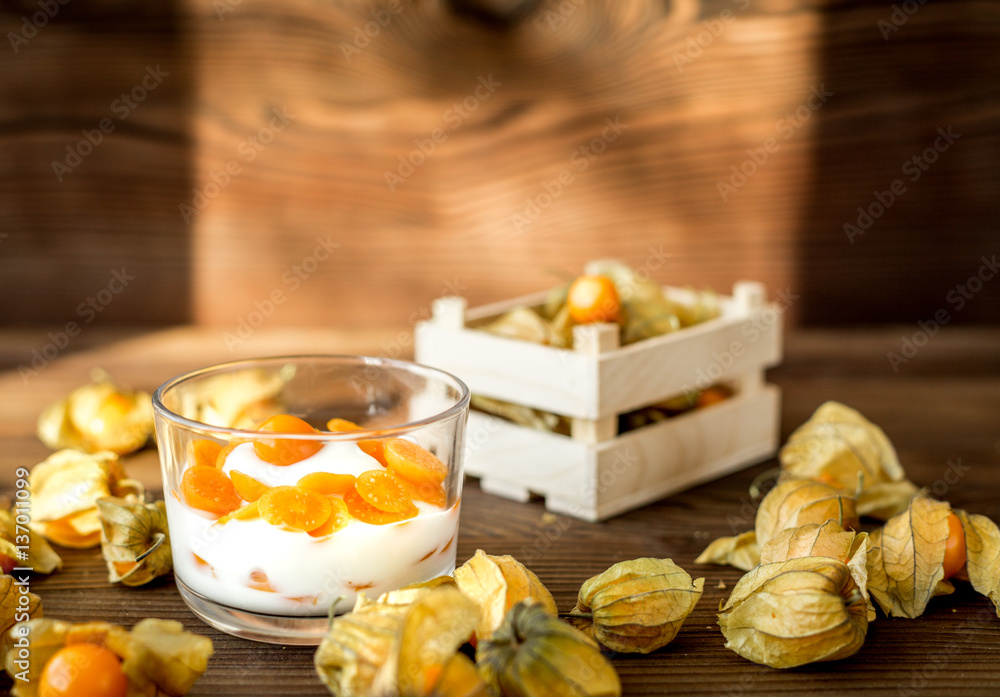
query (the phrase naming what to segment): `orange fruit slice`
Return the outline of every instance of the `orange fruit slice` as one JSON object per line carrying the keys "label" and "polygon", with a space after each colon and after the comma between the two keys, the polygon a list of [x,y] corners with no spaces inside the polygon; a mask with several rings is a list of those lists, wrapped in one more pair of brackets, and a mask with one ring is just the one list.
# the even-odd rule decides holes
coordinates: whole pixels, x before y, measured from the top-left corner
{"label": "orange fruit slice", "polygon": [[261,516],[269,524],[287,526],[291,528],[308,532],[316,529],[325,523],[332,513],[332,506],[329,498],[310,490],[295,486],[278,486],[268,490],[257,501]]}
{"label": "orange fruit slice", "polygon": [[223,448],[220,444],[214,441],[206,439],[200,439],[189,442],[188,446],[188,462],[193,465],[205,465],[214,466]]}
{"label": "orange fruit slice", "polygon": [[332,513],[325,523],[308,533],[310,536],[319,537],[329,535],[342,529],[350,522],[351,517],[346,504],[342,499],[335,497],[329,497],[332,509]]}
{"label": "orange fruit slice", "polygon": [[[277,438],[272,440],[267,439],[254,441],[253,445],[255,452],[259,458],[269,463],[281,466],[294,464],[315,454],[322,446],[321,441],[286,439]],[[291,434],[311,434],[318,433],[309,424],[297,417],[289,415],[276,415],[268,419],[257,428],[258,432],[271,432]]]}
{"label": "orange fruit slice", "polygon": [[323,495],[335,495],[342,494],[355,487],[356,477],[349,474],[339,474],[323,472],[316,472],[305,475],[298,481],[296,485]]}
{"label": "orange fruit slice", "polygon": [[357,479],[356,486],[356,492],[366,503],[382,511],[390,513],[402,513],[413,507],[412,498],[406,486],[390,472],[385,470],[371,470],[361,474]]}
{"label": "orange fruit slice", "polygon": [[231,470],[230,474],[235,490],[240,497],[246,501],[251,502],[257,501],[270,487],[254,478],[235,470]]}
{"label": "orange fruit slice", "polygon": [[220,515],[224,515],[242,506],[242,501],[235,490],[233,483],[222,471],[213,466],[205,465],[195,465],[185,470],[181,483],[181,487],[186,503],[193,508]]}
{"label": "orange fruit slice", "polygon": [[[380,440],[363,440],[358,442],[358,445],[361,450],[378,461],[383,467],[387,465],[384,453],[384,441]],[[345,419],[337,418],[333,418],[327,422],[327,430],[334,432],[348,432],[366,430],[355,423]]]}
{"label": "orange fruit slice", "polygon": [[399,439],[391,439],[385,443],[385,455],[388,469],[395,474],[411,483],[441,485],[446,478],[448,473],[447,466],[432,453],[420,446],[407,440]]}
{"label": "orange fruit slice", "polygon": [[403,513],[391,513],[383,511],[367,503],[354,489],[344,494],[344,501],[351,516],[362,522],[375,525],[384,525],[402,521],[414,517],[419,513],[415,505]]}

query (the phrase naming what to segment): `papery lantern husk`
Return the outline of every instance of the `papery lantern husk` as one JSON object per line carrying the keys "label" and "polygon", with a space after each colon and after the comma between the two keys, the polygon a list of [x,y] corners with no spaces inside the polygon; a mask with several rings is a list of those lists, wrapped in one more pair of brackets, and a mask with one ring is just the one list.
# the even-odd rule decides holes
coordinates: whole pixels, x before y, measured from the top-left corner
{"label": "papery lantern husk", "polygon": [[534,600],[530,599],[514,605],[490,639],[477,642],[476,662],[480,672],[493,694],[505,697],[618,697],[623,693],[617,673],[601,652],[596,642],[567,623],[552,616]]}
{"label": "papery lantern husk", "polygon": [[882,430],[855,410],[835,401],[829,401],[820,406],[808,420],[791,434],[778,454],[785,476],[820,480],[857,495],[857,513],[885,520],[904,510],[910,499],[918,492],[918,488],[908,480],[892,444]]}
{"label": "papery lantern husk", "polygon": [[615,564],[605,572],[587,580],[580,589],[576,606],[567,619],[576,627],[605,647],[613,651],[629,653],[648,653],[664,646],[674,639],[685,620],[695,607],[703,592],[704,577],[693,581],[691,576],[669,559],[641,558]]}
{"label": "papery lantern husk", "polygon": [[180,402],[175,411],[189,419],[217,427],[254,430],[269,417],[281,413],[284,409],[280,399],[280,394],[284,386],[294,375],[295,366],[287,365],[277,372],[260,369],[217,374],[189,384],[179,398]]}
{"label": "papery lantern husk", "polygon": [[888,616],[914,618],[923,614],[931,598],[952,593],[955,587],[944,579],[943,565],[949,533],[948,517],[951,512],[950,504],[918,495],[912,499],[904,512],[895,516],[871,533],[867,564],[869,581],[868,591]]}
{"label": "papery lantern husk", "polygon": [[535,599],[551,616],[556,616],[558,612],[554,599],[535,574],[511,556],[492,556],[478,549],[474,556],[461,566],[455,569],[453,576],[459,589],[468,597],[474,600],[480,608],[480,620],[476,628],[476,637],[480,640],[488,638],[503,621],[508,610],[519,602],[528,598]]}
{"label": "papery lantern husk", "polygon": [[34,572],[48,574],[62,567],[62,560],[41,534],[28,534],[27,557],[23,559],[17,543],[25,537],[24,524],[18,531],[17,515],[30,517],[29,513],[16,506],[9,511],[1,509],[6,502],[1,502],[0,507],[0,567],[10,569],[16,566],[31,568]]}
{"label": "papery lantern husk", "polygon": [[110,451],[120,455],[128,454],[142,448],[154,434],[151,396],[144,391],[128,389],[115,384],[104,371],[94,371],[93,382],[75,389],[65,398],[46,407],[38,418],[37,431],[40,440],[52,449],[72,448],[91,453]]}
{"label": "papery lantern husk", "polygon": [[[11,647],[11,643],[7,638],[7,633],[9,629],[19,622],[23,622],[35,618],[40,618],[44,615],[40,597],[33,592],[22,593],[22,587],[19,583],[19,579],[10,575],[0,575],[0,665],[6,653]],[[26,603],[19,602],[22,597],[26,598]]]}
{"label": "papery lantern husk", "polygon": [[868,621],[875,620],[876,614],[867,590],[867,567],[868,533],[845,530],[837,521],[830,520],[822,524],[811,523],[792,529],[786,529],[771,539],[761,548],[760,563],[766,564],[806,557],[822,557],[835,559],[844,563],[848,566],[852,577],[864,596],[868,612]]}
{"label": "papery lantern husk", "polygon": [[1000,618],[1000,530],[994,522],[985,516],[968,513],[962,510],[953,510],[962,523],[966,544],[966,572],[969,580],[976,591],[988,597],[994,604]]}
{"label": "papery lantern husk", "polygon": [[109,582],[132,586],[143,585],[171,571],[173,567],[165,506],[163,500],[153,503],[131,502],[120,498],[100,498],[97,503],[101,524],[101,545],[109,576]]}
{"label": "papery lantern husk", "polygon": [[439,695],[443,697],[470,697],[484,694],[484,686],[464,656],[455,652],[469,637],[478,620],[478,607],[455,587],[444,584],[428,589],[411,589],[396,595],[386,594],[375,602],[366,601],[361,593],[353,612],[333,619],[330,630],[316,651],[314,661],[317,672],[332,694],[343,697]]}
{"label": "papery lantern husk", "polygon": [[109,496],[126,498],[130,501],[141,501],[144,495],[143,487],[139,482],[127,479],[118,455],[109,451],[90,454],[66,448],[55,453],[31,470],[29,477],[32,507],[32,529],[56,544],[76,548],[94,547],[100,543],[101,525],[97,509],[97,500]]}
{"label": "papery lantern husk", "polygon": [[[120,626],[99,622],[76,624],[50,619],[34,619],[13,626],[6,635],[8,642],[28,640],[28,666],[25,677],[15,679],[11,694],[15,697],[38,697],[38,680],[45,665],[57,651],[67,645],[86,642],[101,645],[122,659],[122,669],[128,680],[128,697],[150,696],[157,697],[169,695],[178,697],[186,694],[206,669],[214,648],[210,639],[184,630],[180,622],[156,619],[143,619],[129,631]],[[5,669],[12,678],[25,672],[15,662],[19,653],[11,651],[6,656]]]}
{"label": "papery lantern husk", "polygon": [[789,528],[793,529],[809,523],[821,524],[829,520],[835,520],[845,528],[858,529],[860,525],[853,497],[834,487],[817,481],[801,479],[790,479],[777,483],[762,500],[757,511],[754,531],[734,537],[726,537],[713,541],[696,560],[696,563],[711,563],[737,566],[743,570],[749,570],[759,563],[761,546],[782,531]]}
{"label": "papery lantern husk", "polygon": [[741,578],[719,614],[719,624],[727,641],[725,646],[748,660],[776,668],[789,668],[815,662],[838,660],[854,655],[863,645],[868,625],[868,613],[864,597],[844,563],[834,559],[817,557],[803,557],[759,566]]}

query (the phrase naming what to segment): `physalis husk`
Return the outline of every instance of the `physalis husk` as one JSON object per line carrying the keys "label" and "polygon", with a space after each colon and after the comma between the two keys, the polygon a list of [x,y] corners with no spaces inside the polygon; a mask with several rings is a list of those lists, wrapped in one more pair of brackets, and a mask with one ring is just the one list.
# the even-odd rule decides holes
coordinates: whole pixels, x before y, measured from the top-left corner
{"label": "physalis husk", "polygon": [[[31,568],[35,572],[47,574],[62,567],[62,560],[41,534],[31,534],[27,521],[31,518],[24,510],[16,506],[9,511],[3,509],[0,503],[0,571],[8,573],[16,566]],[[23,545],[26,540],[28,546],[26,558],[21,558],[17,545]],[[17,522],[18,516],[21,516],[22,525]]]}
{"label": "physalis husk", "polygon": [[[30,618],[40,618],[43,614],[40,597],[32,592],[22,593],[23,586],[19,584],[20,578],[9,575],[0,575],[0,660],[10,647],[7,637],[7,631],[19,621],[25,621]],[[21,597],[26,598],[26,602],[21,602]]]}
{"label": "physalis husk", "polygon": [[32,528],[53,542],[67,547],[88,548],[99,544],[101,527],[97,509],[97,499],[109,496],[132,497],[128,500],[142,500],[145,491],[140,483],[126,479],[119,457],[110,451],[89,454],[74,450],[66,449],[55,453],[32,469],[29,476],[29,485],[32,495]]}
{"label": "physalis husk", "polygon": [[279,396],[284,386],[294,375],[294,366],[285,365],[278,372],[263,370],[243,370],[215,375],[193,383],[177,397],[178,403],[166,405],[173,411],[192,420],[218,427],[254,430],[269,417],[282,413],[283,409]]}
{"label": "physalis husk", "polygon": [[868,614],[865,599],[845,564],[834,559],[815,557],[802,557],[758,566],[740,579],[719,614],[718,622],[727,641],[726,646],[748,660],[776,668],[788,668],[820,661],[838,660],[854,654],[863,645],[868,625]]}
{"label": "physalis husk", "polygon": [[368,602],[360,593],[355,611],[333,619],[330,630],[315,653],[314,662],[319,676],[333,694],[339,697],[366,697],[370,695],[386,695],[462,697],[482,694],[481,684],[474,670],[470,672],[467,658],[455,652],[469,637],[478,620],[478,611],[474,603],[453,586],[442,584],[433,588],[403,590],[404,596],[387,594],[375,602]]}
{"label": "physalis husk", "polygon": [[502,622],[509,609],[519,602],[528,598],[535,599],[544,610],[553,616],[559,614],[554,599],[535,574],[511,556],[491,556],[478,549],[474,556],[454,571],[454,578],[460,590],[478,604],[480,609],[480,621],[476,629],[477,639],[481,640],[489,637]]}
{"label": "physalis husk", "polygon": [[614,651],[630,653],[648,653],[664,646],[674,639],[684,621],[695,607],[703,592],[704,577],[693,581],[691,576],[669,559],[641,558],[615,564],[605,572],[586,581],[580,589],[576,606],[569,619],[572,624],[607,648]]}
{"label": "physalis husk", "polygon": [[1000,579],[1000,535],[992,521],[982,516],[970,516],[963,511],[952,511],[949,504],[920,495],[913,498],[904,512],[895,516],[871,534],[868,556],[869,591],[888,616],[915,618],[922,615],[932,597],[954,593],[954,586],[947,578],[945,562],[951,528],[948,519],[954,512],[963,527],[967,576],[977,590],[997,602]]}
{"label": "physalis husk", "polygon": [[142,448],[153,434],[153,414],[151,396],[146,392],[124,388],[116,384],[103,371],[94,371],[93,382],[75,389],[65,398],[45,408],[38,419],[37,432],[42,442],[52,449],[70,448],[92,453],[109,450],[123,456]]}
{"label": "physalis husk", "polygon": [[69,644],[88,642],[103,646],[122,659],[122,669],[128,679],[130,695],[185,695],[206,669],[214,648],[210,639],[184,630],[180,622],[155,619],[143,619],[129,631],[119,626],[101,622],[74,624],[51,619],[34,619],[13,626],[7,634],[8,641],[24,640],[28,642],[26,667],[17,664],[19,652],[10,651],[5,658],[5,669],[10,676],[21,675],[14,682],[13,697],[37,697],[39,677],[47,661],[60,649]]}
{"label": "physalis husk", "polygon": [[808,523],[822,524],[828,520],[835,520],[845,528],[856,529],[860,527],[854,498],[835,487],[817,481],[800,479],[791,479],[780,482],[762,500],[757,511],[754,531],[735,537],[726,537],[716,540],[696,559],[696,563],[729,564],[746,571],[752,568],[760,561],[760,546],[785,529],[796,528]]}
{"label": "physalis husk", "polygon": [[548,697],[553,694],[568,697],[619,697],[623,692],[616,672],[593,640],[567,623],[554,617],[534,600],[528,599],[513,606],[490,639],[477,642],[476,662],[481,674],[495,695],[510,697]]}
{"label": "physalis husk", "polygon": [[976,591],[988,597],[994,604],[1000,618],[1000,530],[994,522],[985,516],[967,513],[961,510],[954,511],[962,523],[966,546],[966,575]]}
{"label": "physalis husk", "polygon": [[867,590],[867,566],[868,534],[844,529],[837,521],[830,520],[822,524],[810,523],[797,528],[784,530],[762,546],[760,556],[760,564],[766,564],[804,557],[821,557],[832,558],[847,564],[852,577],[864,596],[868,610],[868,621],[874,620],[876,615]]}
{"label": "physalis husk", "polygon": [[809,420],[792,433],[779,455],[784,473],[794,478],[816,479],[857,495],[857,510],[859,514],[884,520],[904,510],[908,502],[918,491],[917,487],[907,479],[893,446],[883,431],[855,410],[835,401],[829,401],[820,406]]}
{"label": "physalis husk", "polygon": [[98,500],[97,505],[101,523],[101,547],[108,569],[110,583],[120,582],[128,587],[142,585],[172,570],[172,558],[164,501],[152,503],[131,502],[121,499],[108,497]]}

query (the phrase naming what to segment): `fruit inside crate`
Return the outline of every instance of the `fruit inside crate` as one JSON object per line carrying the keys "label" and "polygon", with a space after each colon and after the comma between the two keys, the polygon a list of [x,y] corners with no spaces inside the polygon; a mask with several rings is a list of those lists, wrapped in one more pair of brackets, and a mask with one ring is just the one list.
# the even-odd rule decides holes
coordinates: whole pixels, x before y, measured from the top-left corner
{"label": "fruit inside crate", "polygon": [[[777,308],[766,304],[761,284],[742,282],[735,285],[732,297],[719,296],[720,316],[672,333],[619,347],[617,325],[597,324],[575,326],[572,350],[488,334],[478,328],[517,306],[536,306],[545,302],[545,292],[466,311],[464,298],[441,298],[436,304],[433,318],[417,327],[416,360],[447,370],[466,381],[475,395],[553,414],[568,425],[569,436],[533,429],[475,412],[471,415],[465,472],[480,477],[484,490],[525,501],[533,492],[545,496],[547,508],[596,521],[771,456],[777,444],[779,394],[776,387],[764,383],[764,369],[781,361],[781,315]],[[728,385],[734,394],[715,405],[619,432],[619,421],[652,405],[714,385]],[[684,295],[684,289],[668,289],[668,293]]]}

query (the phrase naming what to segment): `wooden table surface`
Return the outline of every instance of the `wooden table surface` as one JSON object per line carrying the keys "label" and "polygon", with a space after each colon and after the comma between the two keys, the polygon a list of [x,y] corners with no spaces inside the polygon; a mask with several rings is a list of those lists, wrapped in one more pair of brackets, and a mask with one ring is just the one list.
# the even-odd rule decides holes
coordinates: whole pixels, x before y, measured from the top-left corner
{"label": "wooden table surface", "polygon": [[[640,556],[670,557],[695,576],[705,576],[705,595],[672,644],[649,656],[612,656],[627,695],[682,694],[713,695],[834,694],[897,695],[996,695],[1000,684],[1000,622],[989,601],[963,586],[953,596],[935,599],[921,619],[876,619],[861,651],[848,660],[784,671],[757,666],[727,651],[714,614],[742,573],[734,569],[694,565],[693,560],[710,539],[752,526],[755,503],[747,492],[752,479],[776,465],[773,460],[598,525],[545,515],[541,503],[519,504],[483,494],[474,480],[466,483],[458,551],[460,563],[481,548],[492,554],[512,554],[531,568],[551,590],[561,610],[570,610],[580,583],[617,561]],[[935,488],[957,507],[1000,519],[1000,330],[944,330],[894,373],[886,357],[916,326],[874,330],[797,332],[788,337],[785,363],[769,377],[783,388],[782,438],[827,398],[854,405],[886,430],[914,482]],[[314,352],[406,353],[407,331],[346,333],[329,330],[260,329],[246,343],[230,353],[219,330],[185,328],[134,336],[105,346],[62,355],[30,377],[15,370],[26,351],[10,347],[16,338],[30,351],[22,333],[0,332],[8,372],[0,373],[0,488],[10,488],[15,467],[33,465],[48,454],[34,436],[34,421],[43,406],[86,380],[89,369],[99,366],[135,386],[151,389],[177,372],[244,355]],[[61,572],[32,579],[32,590],[42,595],[46,616],[73,621],[104,620],[129,626],[147,616],[181,620],[188,629],[211,637],[216,649],[207,672],[195,686],[191,695],[327,695],[312,666],[313,649],[258,644],[221,634],[198,621],[184,606],[170,577],[140,589],[110,587],[99,551],[61,551],[65,564]],[[156,452],[148,450],[126,460],[130,474],[158,487]],[[9,689],[9,679],[2,677],[0,694]]]}

